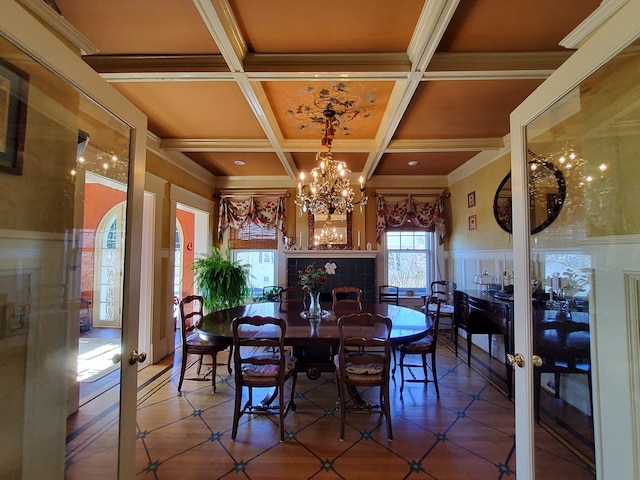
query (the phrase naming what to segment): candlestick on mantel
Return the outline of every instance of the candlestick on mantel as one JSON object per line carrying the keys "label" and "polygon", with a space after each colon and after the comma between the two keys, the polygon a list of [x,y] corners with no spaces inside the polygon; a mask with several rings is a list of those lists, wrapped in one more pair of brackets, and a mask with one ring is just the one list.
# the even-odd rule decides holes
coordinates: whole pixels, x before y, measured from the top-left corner
{"label": "candlestick on mantel", "polygon": [[302,251],[303,248],[302,239],[302,231],[300,231],[299,236],[299,247]]}
{"label": "candlestick on mantel", "polygon": [[360,231],[358,231],[357,234],[357,248],[360,249],[361,245],[361,238]]}

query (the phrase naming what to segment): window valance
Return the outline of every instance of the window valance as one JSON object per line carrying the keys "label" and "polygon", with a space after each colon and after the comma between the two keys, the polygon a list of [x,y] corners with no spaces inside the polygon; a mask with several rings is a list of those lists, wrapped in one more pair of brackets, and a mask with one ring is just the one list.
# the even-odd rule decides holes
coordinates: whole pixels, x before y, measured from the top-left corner
{"label": "window valance", "polygon": [[[410,194],[399,200],[389,200],[385,199],[384,195],[378,195],[377,206],[377,222],[376,226],[378,243],[382,233],[389,229],[413,226],[431,232],[437,232],[440,243],[443,241],[446,230],[445,226],[444,207],[444,195],[442,195],[432,202],[420,201]],[[399,198],[394,193],[393,198]]]}
{"label": "window valance", "polygon": [[221,243],[225,229],[230,227],[238,229],[243,228],[251,223],[259,227],[271,229],[276,228],[285,233],[283,229],[285,224],[285,205],[284,200],[286,195],[272,196],[252,196],[243,199],[226,196],[221,197],[220,201],[218,223],[218,239]]}

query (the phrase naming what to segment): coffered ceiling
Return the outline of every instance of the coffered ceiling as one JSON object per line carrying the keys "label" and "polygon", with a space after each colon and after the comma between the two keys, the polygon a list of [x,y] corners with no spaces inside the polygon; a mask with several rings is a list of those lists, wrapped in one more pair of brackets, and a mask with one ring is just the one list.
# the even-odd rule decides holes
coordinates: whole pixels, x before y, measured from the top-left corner
{"label": "coffered ceiling", "polygon": [[601,4],[600,0],[318,0],[54,0],[62,16],[96,47],[87,49],[83,59],[149,117],[149,131],[159,137],[161,148],[187,157],[227,183],[229,178],[252,177],[255,182],[279,180],[293,186],[300,171],[311,170],[323,135],[321,124],[314,121],[325,106],[317,100],[325,93],[337,96],[339,101],[357,108],[357,116],[341,115],[333,146],[334,157],[346,161],[353,172],[366,177],[408,175],[447,175],[480,152],[501,148],[509,131],[509,113],[573,53],[559,43]]}

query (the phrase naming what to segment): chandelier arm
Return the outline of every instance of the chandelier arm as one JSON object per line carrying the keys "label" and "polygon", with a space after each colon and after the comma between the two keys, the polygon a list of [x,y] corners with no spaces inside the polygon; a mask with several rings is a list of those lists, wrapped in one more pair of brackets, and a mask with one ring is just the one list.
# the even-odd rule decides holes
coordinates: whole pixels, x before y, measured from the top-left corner
{"label": "chandelier arm", "polygon": [[312,169],[310,182],[308,186],[302,184],[306,176],[302,172],[300,176],[301,182],[298,183],[298,192],[295,203],[300,207],[300,215],[307,210],[313,214],[325,212],[331,214],[335,212],[344,213],[352,211],[355,204],[365,204],[367,199],[364,184],[364,179],[360,176],[360,199],[355,201],[355,193],[349,182],[348,177],[351,172],[346,163],[332,159],[331,144],[335,134],[334,123],[336,114],[329,103],[323,113],[325,117],[325,130],[321,145],[329,150],[325,154],[318,152],[316,156],[317,166]]}

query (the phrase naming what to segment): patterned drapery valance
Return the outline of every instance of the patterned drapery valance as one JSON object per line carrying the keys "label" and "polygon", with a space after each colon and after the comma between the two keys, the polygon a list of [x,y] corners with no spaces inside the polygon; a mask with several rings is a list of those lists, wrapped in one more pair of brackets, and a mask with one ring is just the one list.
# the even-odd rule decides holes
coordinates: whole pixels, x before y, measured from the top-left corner
{"label": "patterned drapery valance", "polygon": [[[377,212],[377,240],[380,241],[380,236],[388,229],[399,228],[410,225],[431,232],[437,232],[440,243],[443,241],[446,230],[445,225],[443,196],[438,197],[433,203],[415,200],[417,199],[410,194],[400,200],[386,200],[383,195],[378,195]],[[398,199],[398,194],[392,196]]]}
{"label": "patterned drapery valance", "polygon": [[242,228],[251,223],[261,227],[270,229],[277,228],[284,234],[285,216],[285,207],[284,200],[286,195],[277,196],[271,197],[262,197],[258,198],[253,196],[244,199],[234,198],[224,196],[220,198],[220,203],[218,223],[218,241],[222,242],[223,235],[225,230],[230,227],[238,229]]}

